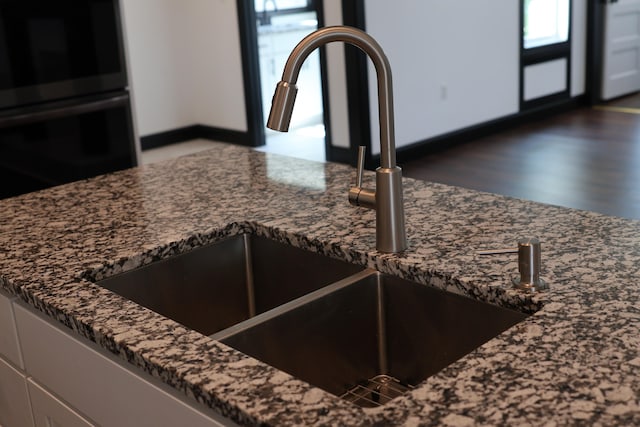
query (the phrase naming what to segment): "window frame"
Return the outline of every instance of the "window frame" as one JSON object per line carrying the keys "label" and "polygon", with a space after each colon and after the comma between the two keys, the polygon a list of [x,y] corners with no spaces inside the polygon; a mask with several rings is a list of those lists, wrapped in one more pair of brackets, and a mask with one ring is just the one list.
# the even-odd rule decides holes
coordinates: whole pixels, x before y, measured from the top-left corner
{"label": "window frame", "polygon": [[[571,64],[572,20],[573,0],[568,0],[568,5],[569,9],[568,14],[568,29],[567,40],[565,41],[527,48],[525,46],[525,30],[524,26],[525,18],[525,3],[528,0],[521,0],[519,4],[520,8],[520,90],[519,98],[520,100],[520,111],[531,110],[547,106],[559,102],[569,100],[571,89]],[[558,59],[565,59],[567,63],[565,85],[565,90],[541,97],[526,101],[524,97],[525,77],[525,67]]]}

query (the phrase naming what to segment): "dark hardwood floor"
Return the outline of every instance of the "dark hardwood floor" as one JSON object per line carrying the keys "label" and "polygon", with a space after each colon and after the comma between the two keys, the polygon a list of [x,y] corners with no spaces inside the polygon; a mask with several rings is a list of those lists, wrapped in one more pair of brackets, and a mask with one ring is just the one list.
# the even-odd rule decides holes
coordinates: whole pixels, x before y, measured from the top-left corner
{"label": "dark hardwood floor", "polygon": [[640,220],[640,95],[633,95],[596,107],[582,107],[489,136],[430,155],[401,164],[405,176],[558,205]]}

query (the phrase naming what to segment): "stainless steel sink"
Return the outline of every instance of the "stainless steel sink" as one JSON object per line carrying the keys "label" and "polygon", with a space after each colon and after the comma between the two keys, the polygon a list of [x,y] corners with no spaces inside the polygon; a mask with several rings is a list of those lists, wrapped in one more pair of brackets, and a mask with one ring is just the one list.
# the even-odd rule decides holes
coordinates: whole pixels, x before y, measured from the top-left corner
{"label": "stainless steel sink", "polygon": [[525,314],[425,286],[250,234],[244,234],[96,282],[103,287],[301,379],[361,406],[378,406],[403,393],[513,325],[527,318]]}
{"label": "stainless steel sink", "polygon": [[382,404],[409,389],[510,327],[526,318],[525,314],[375,272],[356,280],[346,280],[304,297],[305,301],[292,303],[220,333],[217,338],[236,349],[325,390],[362,406],[374,406]]}
{"label": "stainless steel sink", "polygon": [[199,332],[209,335],[341,279],[364,268],[251,234],[245,234],[228,238],[221,242],[198,248],[189,252],[96,282],[99,285]]}

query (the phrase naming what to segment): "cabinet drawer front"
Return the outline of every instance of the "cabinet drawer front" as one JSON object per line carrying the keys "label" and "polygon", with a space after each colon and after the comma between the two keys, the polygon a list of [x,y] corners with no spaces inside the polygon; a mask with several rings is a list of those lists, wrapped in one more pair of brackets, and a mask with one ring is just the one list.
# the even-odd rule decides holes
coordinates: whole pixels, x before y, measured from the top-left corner
{"label": "cabinet drawer front", "polygon": [[31,401],[36,427],[55,427],[59,426],[70,427],[90,427],[94,425],[64,403],[59,400],[31,379],[28,379],[27,383]]}
{"label": "cabinet drawer front", "polygon": [[33,422],[25,375],[0,358],[0,426],[11,427],[33,426]]}
{"label": "cabinet drawer front", "polygon": [[17,366],[24,370],[24,365],[20,353],[16,329],[14,321],[13,305],[10,298],[0,291],[0,354],[16,366]]}
{"label": "cabinet drawer front", "polygon": [[161,384],[157,385],[121,366],[119,362],[89,346],[90,343],[70,335],[40,315],[21,305],[15,304],[15,316],[27,372],[39,383],[44,385],[62,399],[101,426],[122,426],[151,427],[183,425],[196,427],[234,425],[228,421],[209,410],[206,415],[184,402],[167,387]]}

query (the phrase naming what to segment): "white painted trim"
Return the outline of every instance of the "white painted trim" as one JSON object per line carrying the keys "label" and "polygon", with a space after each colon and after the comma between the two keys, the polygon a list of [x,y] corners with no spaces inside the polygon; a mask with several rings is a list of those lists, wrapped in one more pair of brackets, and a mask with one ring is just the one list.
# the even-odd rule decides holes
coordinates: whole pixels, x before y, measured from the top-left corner
{"label": "white painted trim", "polygon": [[545,62],[530,65],[524,68],[524,101],[528,101],[556,93],[566,90],[567,61],[566,57]]}

